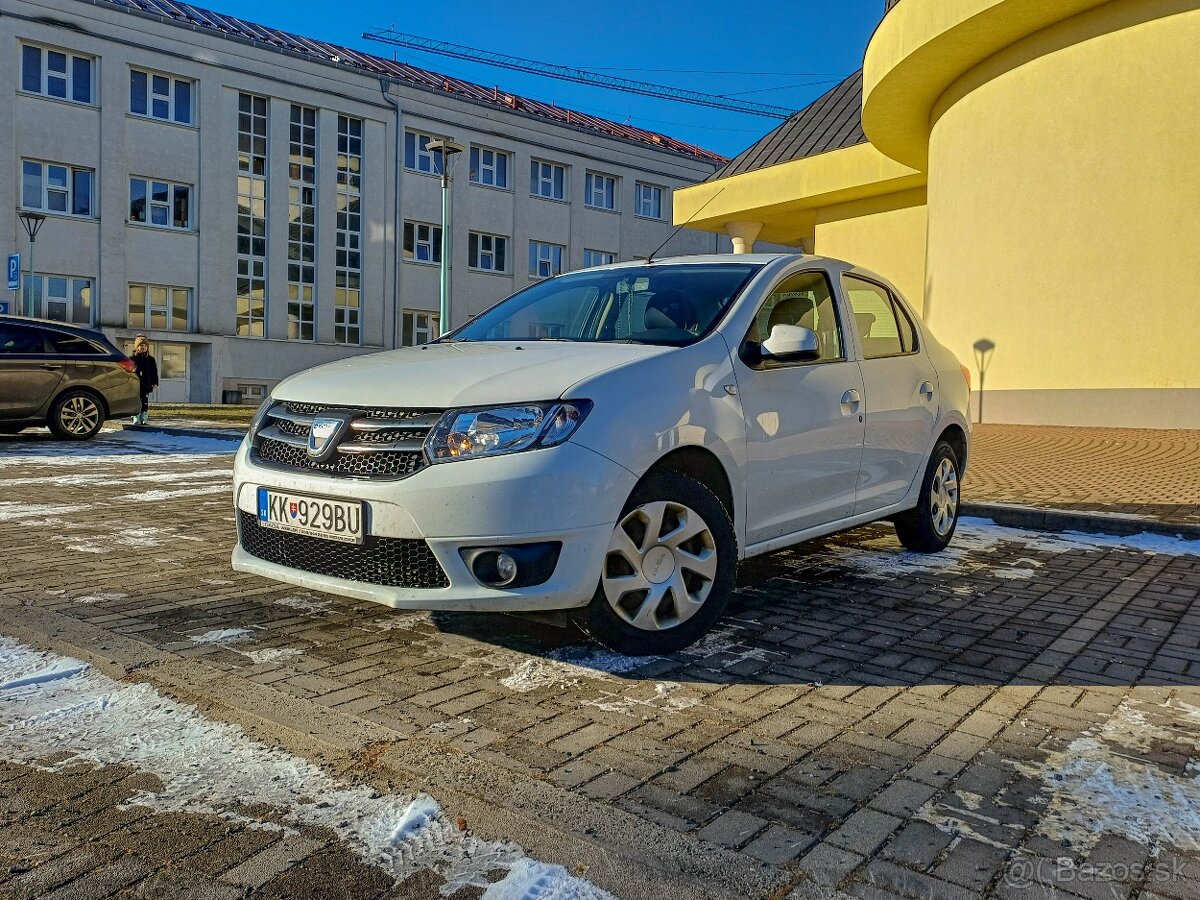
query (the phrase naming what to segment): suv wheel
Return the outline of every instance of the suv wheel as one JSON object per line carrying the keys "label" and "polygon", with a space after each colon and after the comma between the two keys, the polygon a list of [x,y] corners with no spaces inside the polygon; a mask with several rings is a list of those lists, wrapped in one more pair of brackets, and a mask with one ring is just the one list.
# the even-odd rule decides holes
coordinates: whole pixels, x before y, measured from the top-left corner
{"label": "suv wheel", "polygon": [[51,410],[47,425],[58,438],[68,440],[88,440],[100,431],[104,419],[104,411],[100,403],[94,395],[86,391],[69,391],[56,400]]}
{"label": "suv wheel", "polygon": [[896,517],[894,523],[899,540],[906,549],[917,552],[930,553],[941,551],[949,544],[955,530],[959,514],[959,465],[953,449],[947,442],[941,441],[935,447],[926,470],[916,508]]}
{"label": "suv wheel", "polygon": [[736,571],[736,540],[730,516],[715,495],[698,481],[677,473],[665,473],[648,477],[633,491],[611,536],[597,591],[589,605],[572,614],[577,626],[594,639],[617,652],[632,655],[668,654],[691,644],[712,627],[729,602]]}

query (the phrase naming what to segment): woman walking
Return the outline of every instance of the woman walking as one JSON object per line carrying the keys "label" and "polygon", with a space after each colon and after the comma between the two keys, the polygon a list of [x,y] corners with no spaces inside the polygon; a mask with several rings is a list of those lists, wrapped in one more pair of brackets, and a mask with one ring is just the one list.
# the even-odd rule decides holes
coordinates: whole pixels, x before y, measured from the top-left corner
{"label": "woman walking", "polygon": [[137,334],[134,341],[134,350],[132,358],[140,382],[141,412],[133,417],[132,424],[139,425],[145,425],[147,420],[149,395],[158,385],[158,373],[156,361],[150,354],[150,348],[148,340],[144,334]]}

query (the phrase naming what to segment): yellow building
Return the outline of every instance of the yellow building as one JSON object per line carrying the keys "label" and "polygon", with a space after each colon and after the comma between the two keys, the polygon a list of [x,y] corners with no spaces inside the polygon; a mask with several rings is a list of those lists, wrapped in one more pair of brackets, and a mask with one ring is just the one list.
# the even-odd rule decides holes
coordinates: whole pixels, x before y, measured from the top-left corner
{"label": "yellow building", "polygon": [[1194,66],[1200,47],[1200,0],[894,0],[867,47],[863,68],[735,159],[709,181],[675,194],[675,222],[730,235],[745,250],[758,238],[860,263],[890,278],[920,310],[936,334],[978,375],[973,347],[982,340],[995,344],[986,367],[984,421],[1200,428],[1200,81]]}

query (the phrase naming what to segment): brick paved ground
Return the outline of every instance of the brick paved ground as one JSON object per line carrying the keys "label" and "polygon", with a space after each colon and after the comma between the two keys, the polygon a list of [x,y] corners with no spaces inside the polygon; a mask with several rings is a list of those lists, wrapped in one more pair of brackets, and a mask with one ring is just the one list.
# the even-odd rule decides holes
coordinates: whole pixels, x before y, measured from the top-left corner
{"label": "brick paved ground", "polygon": [[[233,537],[227,455],[198,459],[151,435],[111,435],[64,458],[38,438],[0,439],[1,633],[107,666],[325,766],[330,772],[386,790],[426,790],[488,838],[514,838],[535,857],[565,864],[624,897],[1092,897],[1200,897],[1200,845],[1197,723],[1200,711],[1200,556],[1078,544],[975,526],[963,529],[957,552],[931,560],[903,556],[886,526],[873,526],[748,564],[727,622],[694,649],[622,668],[568,632],[502,617],[400,613],[231,573],[227,560]],[[133,769],[78,767],[52,772],[9,762],[0,776],[0,896],[305,896],[435,896],[439,879],[428,873],[395,888],[326,833],[302,833],[287,847],[277,835],[197,814],[153,815],[137,805],[120,808],[147,778]],[[246,628],[251,636],[221,646],[192,639],[224,628]],[[250,653],[285,650],[273,663]]]}
{"label": "brick paved ground", "polygon": [[1083,511],[1113,512],[1148,517],[1171,523],[1200,524],[1200,431],[1062,427],[983,424],[974,429],[974,457],[964,487],[964,496],[971,501],[993,501]]}

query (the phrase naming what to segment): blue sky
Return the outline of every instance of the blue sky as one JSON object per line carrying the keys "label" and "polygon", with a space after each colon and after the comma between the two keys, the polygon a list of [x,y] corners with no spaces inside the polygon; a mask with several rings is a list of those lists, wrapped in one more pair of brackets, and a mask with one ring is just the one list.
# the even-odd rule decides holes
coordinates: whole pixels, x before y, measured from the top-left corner
{"label": "blue sky", "polygon": [[[521,57],[709,93],[732,95],[768,105],[799,109],[860,66],[865,45],[882,14],[883,0],[798,0],[789,4],[706,0],[610,5],[512,1],[501,3],[390,3],[362,0],[353,4],[230,0],[192,0],[199,6],[390,57],[393,47],[362,39],[363,30],[386,28]],[[778,125],[776,120],[599,89],[395,47],[401,61],[663,133],[732,157]]]}

